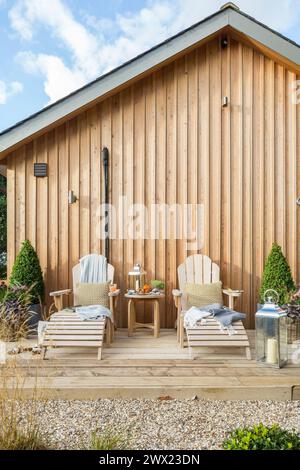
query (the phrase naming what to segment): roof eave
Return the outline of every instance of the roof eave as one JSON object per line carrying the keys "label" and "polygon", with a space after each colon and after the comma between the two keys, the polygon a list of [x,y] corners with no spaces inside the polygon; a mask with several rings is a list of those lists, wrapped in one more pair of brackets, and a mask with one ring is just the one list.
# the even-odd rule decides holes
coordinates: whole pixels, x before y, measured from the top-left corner
{"label": "roof eave", "polygon": [[282,36],[244,14],[239,13],[237,10],[231,9],[228,12],[229,15],[228,22],[230,26],[239,32],[253,39],[253,40],[279,55],[287,59],[296,66],[300,67],[300,47]]}

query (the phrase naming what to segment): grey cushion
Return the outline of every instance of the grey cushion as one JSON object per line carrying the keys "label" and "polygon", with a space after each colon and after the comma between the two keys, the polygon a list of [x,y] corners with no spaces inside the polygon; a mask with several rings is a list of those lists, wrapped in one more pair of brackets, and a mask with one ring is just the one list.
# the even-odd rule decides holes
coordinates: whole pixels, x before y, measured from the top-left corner
{"label": "grey cushion", "polygon": [[101,305],[108,308],[109,306],[109,295],[108,297],[109,289],[109,282],[101,283],[81,283],[81,282],[76,285],[76,288],[74,294],[74,305],[78,306]]}
{"label": "grey cushion", "polygon": [[197,284],[187,283],[184,290],[187,297],[187,302],[188,308],[194,306],[203,309],[203,306],[210,304],[217,303],[223,305],[222,286],[222,282],[218,281],[213,283],[203,284]]}

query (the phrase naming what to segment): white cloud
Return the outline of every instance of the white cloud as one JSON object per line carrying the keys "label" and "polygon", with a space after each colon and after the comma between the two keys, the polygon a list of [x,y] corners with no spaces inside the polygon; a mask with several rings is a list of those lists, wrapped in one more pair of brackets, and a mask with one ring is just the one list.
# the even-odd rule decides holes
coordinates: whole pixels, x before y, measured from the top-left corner
{"label": "white cloud", "polygon": [[23,90],[23,86],[21,82],[15,81],[12,82],[7,84],[4,80],[0,80],[0,105],[2,104],[6,104],[9,98]]}
{"label": "white cloud", "polygon": [[28,73],[36,74],[40,73],[45,76],[44,87],[45,94],[50,98],[49,104],[57,100],[84,85],[86,81],[86,77],[78,70],[70,70],[59,57],[53,55],[41,54],[34,54],[30,52],[22,52],[18,54],[17,59]]}
{"label": "white cloud", "polygon": [[[62,58],[49,54],[42,53],[34,54],[27,52],[18,55],[27,71],[42,74],[44,78],[44,89],[51,103],[78,87],[140,53],[163,40],[218,10],[225,0],[198,1],[192,0],[152,0],[138,12],[131,14],[119,14],[113,19],[83,15],[83,23],[76,19],[72,12],[62,0],[17,0],[9,13],[12,28],[17,32],[24,41],[31,41],[41,28],[48,30],[54,39],[69,55],[71,62],[69,68],[64,62]],[[286,32],[296,24],[300,16],[300,0],[243,0],[239,0],[238,4],[242,10],[281,32]]]}
{"label": "white cloud", "polygon": [[97,68],[93,57],[97,50],[97,42],[95,38],[84,26],[74,19],[71,11],[65,6],[61,0],[19,0],[11,10],[9,14],[12,26],[20,35],[23,39],[28,40],[32,39],[38,26],[44,26],[50,30],[53,36],[60,40],[71,52],[76,65],[84,71],[89,70],[91,74],[95,73]]}
{"label": "white cloud", "polygon": [[22,6],[21,2],[19,2],[14,5],[14,7],[10,10],[9,15],[11,25],[15,31],[17,31],[21,37],[22,38],[27,40],[31,39],[33,34],[31,26],[27,19],[23,17],[22,12]]}

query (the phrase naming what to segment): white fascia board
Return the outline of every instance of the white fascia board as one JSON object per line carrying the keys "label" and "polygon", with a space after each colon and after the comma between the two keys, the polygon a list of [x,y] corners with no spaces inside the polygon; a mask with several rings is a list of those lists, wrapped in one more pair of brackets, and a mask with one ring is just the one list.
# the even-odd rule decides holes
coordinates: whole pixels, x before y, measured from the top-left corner
{"label": "white fascia board", "polygon": [[300,47],[290,42],[285,38],[275,33],[271,30],[233,9],[228,10],[229,18],[229,25],[238,31],[259,42],[271,50],[272,50],[296,64],[300,66]]}

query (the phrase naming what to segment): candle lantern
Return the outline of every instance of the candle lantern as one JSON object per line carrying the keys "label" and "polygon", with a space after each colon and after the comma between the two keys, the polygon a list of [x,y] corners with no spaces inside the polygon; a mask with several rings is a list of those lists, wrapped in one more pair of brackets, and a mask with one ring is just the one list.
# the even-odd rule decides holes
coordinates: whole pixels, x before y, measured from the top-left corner
{"label": "candle lantern", "polygon": [[133,290],[137,292],[144,286],[146,273],[142,268],[140,264],[139,265],[138,263],[134,265],[133,270],[128,273],[128,290]]}
{"label": "candle lantern", "polygon": [[287,363],[288,354],[287,337],[287,313],[277,305],[278,299],[278,295],[276,291],[270,289],[265,292],[265,302],[261,309],[256,312],[256,357],[258,362],[274,367],[281,368]]}

